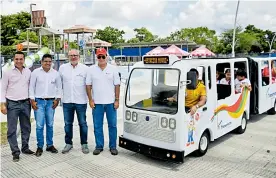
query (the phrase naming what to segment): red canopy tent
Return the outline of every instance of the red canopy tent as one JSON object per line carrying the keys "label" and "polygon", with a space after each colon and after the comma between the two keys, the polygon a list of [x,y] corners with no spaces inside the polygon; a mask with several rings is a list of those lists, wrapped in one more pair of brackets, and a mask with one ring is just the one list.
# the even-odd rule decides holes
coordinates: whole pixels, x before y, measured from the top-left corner
{"label": "red canopy tent", "polygon": [[174,45],[172,45],[166,49],[159,54],[173,54],[177,56],[189,56],[189,53]]}
{"label": "red canopy tent", "polygon": [[146,53],[146,55],[157,55],[161,53],[161,52],[165,50],[161,47],[159,46]]}
{"label": "red canopy tent", "polygon": [[200,47],[198,48],[192,52],[191,53],[192,56],[215,56],[215,54],[205,47]]}

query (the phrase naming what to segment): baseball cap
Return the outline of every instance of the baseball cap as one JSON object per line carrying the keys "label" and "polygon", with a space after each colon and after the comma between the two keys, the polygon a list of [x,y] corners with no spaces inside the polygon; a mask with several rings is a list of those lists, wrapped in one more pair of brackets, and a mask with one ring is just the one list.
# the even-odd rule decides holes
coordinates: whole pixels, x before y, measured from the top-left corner
{"label": "baseball cap", "polygon": [[96,50],[96,55],[107,55],[107,51],[103,48],[100,48]]}

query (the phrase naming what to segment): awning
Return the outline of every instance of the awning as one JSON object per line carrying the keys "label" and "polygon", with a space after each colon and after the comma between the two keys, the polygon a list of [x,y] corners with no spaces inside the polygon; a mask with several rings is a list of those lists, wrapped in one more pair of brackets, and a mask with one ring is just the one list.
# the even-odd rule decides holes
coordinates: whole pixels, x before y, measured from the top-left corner
{"label": "awning", "polygon": [[174,45],[172,45],[166,49],[159,54],[173,54],[177,56],[189,56],[189,53]]}
{"label": "awning", "polygon": [[161,47],[159,46],[146,53],[146,55],[157,55],[164,51],[165,50]]}
{"label": "awning", "polygon": [[192,56],[215,56],[215,54],[208,49],[204,47],[200,47],[198,48],[192,52],[191,53]]}
{"label": "awning", "polygon": [[[108,42],[98,39],[93,39],[93,46],[96,47],[110,47],[112,44]],[[92,46],[92,41],[88,42],[87,41],[86,46]]]}
{"label": "awning", "polygon": [[39,30],[40,30],[40,34],[43,36],[52,36],[53,34],[56,35],[63,35],[63,32],[61,32],[57,30],[50,28],[40,27]]}
{"label": "awning", "polygon": [[[29,43],[29,49],[38,49],[39,47],[40,46],[34,43],[30,42]],[[23,49],[27,49],[28,45],[28,42],[26,41],[21,43],[19,43],[23,45]],[[18,45],[15,45],[15,49],[16,47]]]}

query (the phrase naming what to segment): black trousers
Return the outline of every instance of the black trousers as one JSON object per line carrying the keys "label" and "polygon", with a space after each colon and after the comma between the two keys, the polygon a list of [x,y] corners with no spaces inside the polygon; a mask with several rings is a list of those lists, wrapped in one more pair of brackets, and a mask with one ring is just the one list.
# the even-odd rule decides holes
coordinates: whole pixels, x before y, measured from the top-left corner
{"label": "black trousers", "polygon": [[19,118],[21,131],[22,146],[21,151],[24,151],[29,148],[29,139],[31,131],[31,125],[30,120],[31,108],[30,101],[28,100],[15,101],[9,100],[7,98],[7,122],[8,126],[7,137],[12,153],[12,155],[19,155],[20,153],[20,149],[18,148],[17,135],[16,136],[17,129],[17,124]]}

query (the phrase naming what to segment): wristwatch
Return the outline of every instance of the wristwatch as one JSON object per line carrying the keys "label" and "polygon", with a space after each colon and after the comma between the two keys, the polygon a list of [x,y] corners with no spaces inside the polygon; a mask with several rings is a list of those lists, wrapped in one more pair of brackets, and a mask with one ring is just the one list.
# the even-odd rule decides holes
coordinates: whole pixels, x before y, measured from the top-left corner
{"label": "wristwatch", "polygon": [[119,98],[115,98],[115,101],[119,101]]}

